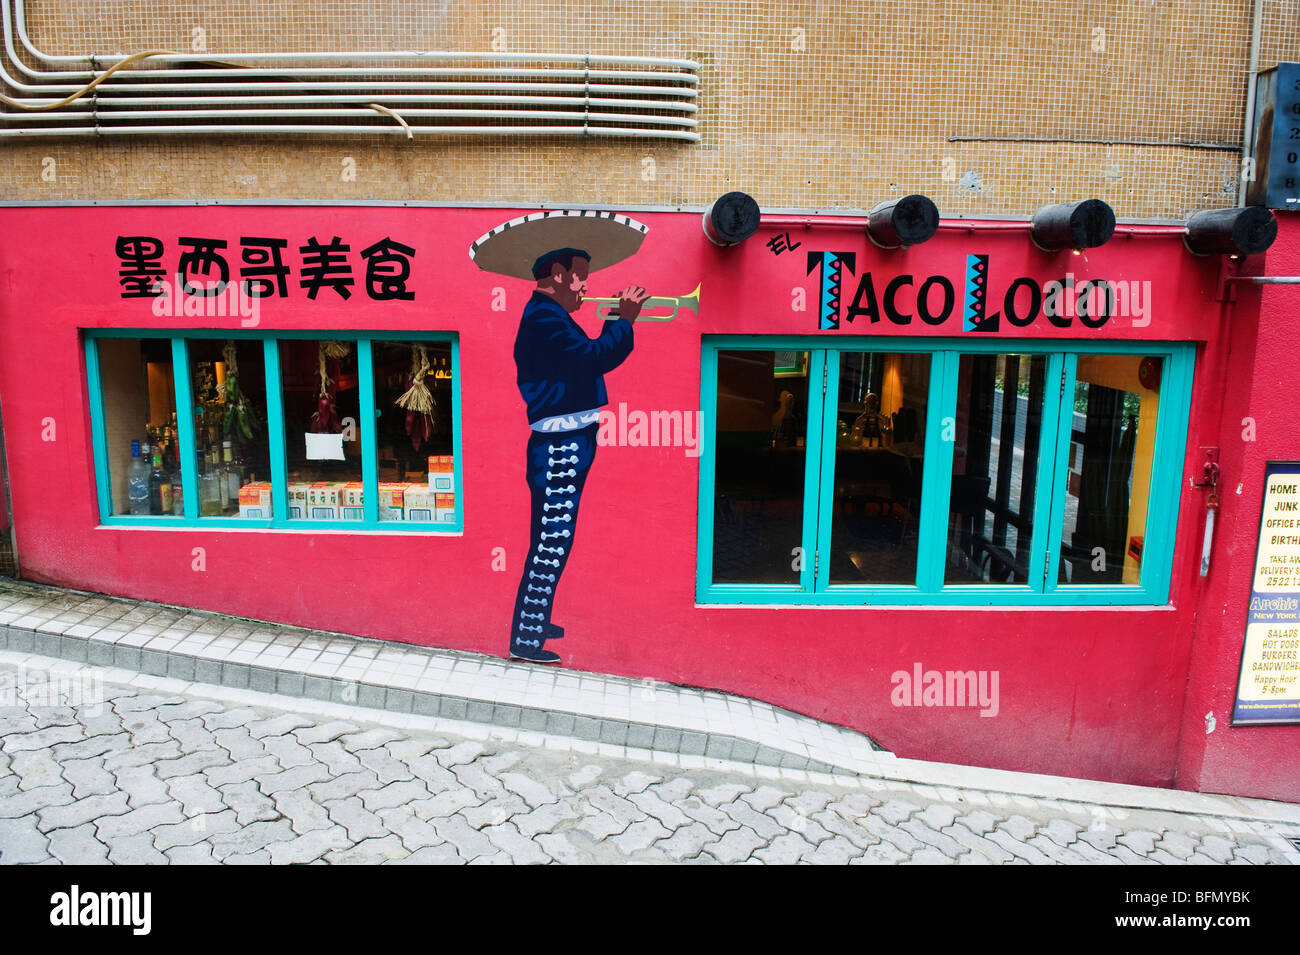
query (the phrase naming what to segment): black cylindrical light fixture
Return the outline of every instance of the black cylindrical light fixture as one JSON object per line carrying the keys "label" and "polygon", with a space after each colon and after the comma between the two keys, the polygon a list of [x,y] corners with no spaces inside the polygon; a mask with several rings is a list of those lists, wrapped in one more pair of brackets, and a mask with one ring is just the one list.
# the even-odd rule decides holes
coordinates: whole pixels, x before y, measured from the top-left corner
{"label": "black cylindrical light fixture", "polygon": [[704,214],[703,225],[706,236],[714,245],[729,246],[738,244],[753,236],[758,230],[760,218],[760,209],[756,200],[743,192],[733,191],[723,195],[713,202]]}
{"label": "black cylindrical light fixture", "polygon": [[1188,220],[1184,242],[1189,251],[1198,255],[1222,254],[1247,255],[1262,253],[1270,247],[1277,237],[1278,223],[1272,212],[1261,206],[1246,206],[1238,208],[1202,211],[1194,214]]}
{"label": "black cylindrical light fixture", "polygon": [[1106,202],[1095,199],[1087,199],[1072,203],[1055,204],[1043,207],[1034,215],[1031,230],[1031,240],[1038,246],[1046,251],[1075,250],[1100,246],[1110,239],[1114,231],[1116,222],[1113,210]]}
{"label": "black cylindrical light fixture", "polygon": [[934,236],[937,231],[939,220],[938,209],[934,202],[924,195],[913,194],[879,203],[868,212],[868,235],[875,244],[889,249],[921,244]]}

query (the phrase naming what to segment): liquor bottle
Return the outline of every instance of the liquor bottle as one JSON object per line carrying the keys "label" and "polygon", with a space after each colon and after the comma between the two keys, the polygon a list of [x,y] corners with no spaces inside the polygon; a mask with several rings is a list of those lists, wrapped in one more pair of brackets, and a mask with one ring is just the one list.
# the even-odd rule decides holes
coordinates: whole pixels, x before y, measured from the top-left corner
{"label": "liquor bottle", "polygon": [[196,413],[193,425],[194,441],[196,450],[201,453],[205,451],[207,446],[207,430],[202,424],[202,411]]}
{"label": "liquor bottle", "polygon": [[172,515],[177,516],[184,516],[184,499],[182,477],[179,461],[173,466],[167,464],[163,465],[170,471],[172,490]]}
{"label": "liquor bottle", "polygon": [[149,514],[149,469],[141,457],[141,443],[137,440],[131,440],[132,459],[128,472],[128,486],[129,514]]}
{"label": "liquor bottle", "polygon": [[226,507],[228,500],[226,485],[221,471],[219,447],[211,447],[208,452],[208,465],[209,481],[213,488],[213,492],[215,513],[222,514]]}
{"label": "liquor bottle", "polygon": [[227,483],[227,495],[234,506],[238,505],[240,488],[242,487],[242,478],[241,469],[233,459],[232,446],[231,440],[223,441],[223,477]]}
{"label": "liquor bottle", "polygon": [[149,513],[156,515],[162,515],[171,514],[173,506],[173,494],[170,476],[163,470],[161,449],[155,448],[152,454],[152,465],[149,481]]}
{"label": "liquor bottle", "polygon": [[228,487],[222,467],[220,445],[216,444],[210,452],[210,468],[212,479],[216,486],[218,505],[221,513],[229,507]]}
{"label": "liquor bottle", "polygon": [[219,474],[213,458],[213,453],[209,451],[203,461],[200,471],[200,515],[205,516],[221,516],[223,508],[219,486]]}

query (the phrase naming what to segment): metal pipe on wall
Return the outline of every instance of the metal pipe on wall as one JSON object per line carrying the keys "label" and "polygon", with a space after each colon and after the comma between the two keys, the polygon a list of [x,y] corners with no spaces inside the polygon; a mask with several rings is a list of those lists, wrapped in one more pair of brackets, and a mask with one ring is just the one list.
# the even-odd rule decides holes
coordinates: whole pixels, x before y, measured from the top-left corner
{"label": "metal pipe on wall", "polygon": [[[679,69],[698,71],[699,63],[686,59],[607,55],[567,54],[542,54],[523,52],[505,52],[471,53],[440,51],[313,51],[290,53],[235,53],[219,55],[177,54],[173,57],[159,57],[163,61],[258,60],[280,61],[296,59],[314,61],[330,59],[387,59],[474,58],[516,61],[585,63],[591,61],[637,65],[670,66]],[[127,55],[48,55],[40,51],[31,43],[25,28],[25,12],[23,0],[15,0],[17,32],[21,42],[33,57],[46,63],[104,63],[110,65],[125,59]]]}
{"label": "metal pipe on wall", "polygon": [[[5,124],[33,120],[37,128],[0,130],[1,136],[120,135],[171,135],[180,132],[304,132],[312,135],[401,132],[495,134],[636,137],[698,141],[693,115],[698,77],[682,70],[699,69],[694,60],[569,54],[382,51],[211,55],[162,54],[150,59],[180,62],[272,61],[357,59],[491,60],[508,65],[480,67],[243,67],[184,69],[121,69],[104,81],[105,70],[39,72],[26,67],[13,44],[15,34],[29,54],[45,63],[122,63],[124,55],[49,56],[38,50],[27,35],[23,0],[0,0],[5,54],[34,85],[11,76],[0,55],[0,80],[20,94],[21,113],[0,113]],[[394,118],[399,125],[379,127],[356,125],[211,124],[209,120],[337,116],[346,119],[369,118],[376,109]],[[432,126],[407,124],[407,116],[417,120],[428,117],[483,119],[533,117],[537,125]],[[93,79],[100,79],[90,100],[93,109],[34,111],[80,93]],[[385,103],[475,104],[459,108],[404,108],[400,114]],[[193,120],[193,125],[147,125],[139,120]],[[507,64],[549,62],[567,64],[557,68],[527,68]],[[582,126],[546,126],[548,120],[581,120]],[[240,77],[232,82],[195,82],[195,77]],[[337,78],[346,75],[386,76],[366,81]],[[270,105],[335,107],[331,108],[267,109]],[[612,65],[666,69],[607,69]],[[555,110],[554,106],[582,106],[583,110]],[[345,102],[366,108],[337,108]],[[174,108],[142,110],[139,105]],[[427,79],[387,79],[392,75]],[[537,109],[507,108],[535,104]]]}
{"label": "metal pipe on wall", "polygon": [[[398,134],[406,137],[408,129],[399,125],[370,126],[296,125],[238,125],[174,126],[120,126],[72,127],[31,130],[0,129],[0,138],[47,138],[63,136],[195,135],[241,133],[268,134],[285,134],[298,132],[314,135]],[[596,138],[649,138],[698,141],[698,134],[673,131],[626,128],[574,126],[570,127],[524,126],[409,126],[410,131],[416,134],[435,135],[505,135],[566,136]]]}
{"label": "metal pipe on wall", "polygon": [[[373,118],[374,110],[366,108],[254,109],[217,109],[203,109],[200,114],[206,117],[235,118],[313,116],[319,117],[328,116],[360,118]],[[112,122],[127,119],[176,119],[196,115],[193,111],[158,109],[149,109],[107,114],[100,112],[17,114],[12,113],[0,114],[0,121],[54,120],[77,116],[83,118],[97,117],[102,122]],[[537,110],[507,110],[414,108],[401,111],[402,117],[425,116],[484,118],[503,116],[518,118],[528,117],[537,118]],[[547,119],[583,121],[589,114],[578,111],[552,111],[545,114]],[[694,128],[695,120],[683,117],[661,117],[661,123]],[[601,114],[602,121],[638,121],[640,117],[634,114]]]}
{"label": "metal pipe on wall", "polygon": [[[584,91],[588,96],[614,92],[695,97],[696,89],[683,87],[606,83],[590,84],[590,79],[647,79],[683,82],[694,88],[699,78],[691,73],[643,71],[581,70],[515,70],[504,68],[434,68],[433,75],[484,76],[484,81],[352,81],[348,80],[285,82],[184,83],[182,88],[198,91],[243,91],[348,88],[416,88],[465,89],[480,88]],[[3,73],[3,82],[17,90],[42,96],[74,93],[106,71],[79,73],[35,73],[24,66],[13,45],[13,25],[8,0],[0,0],[5,51],[22,73],[47,81],[42,86],[32,86]],[[113,77],[166,77],[191,78],[197,75],[257,75],[261,73],[292,77],[298,73],[291,67],[265,71],[232,68],[228,70],[122,70]],[[131,92],[136,91],[165,92],[175,89],[178,84],[122,83],[116,79],[99,85],[99,91]],[[490,83],[485,81],[491,76],[536,75],[583,82],[525,83]],[[447,59],[482,58],[511,58],[512,54],[459,53],[442,52],[426,54]],[[574,62],[574,54],[518,54],[530,60]],[[208,62],[215,58],[204,55],[177,56],[178,60]],[[601,62],[615,58],[576,56],[576,62]],[[371,75],[381,71],[374,68],[357,68],[356,72]],[[328,75],[331,70],[314,70],[307,75]],[[662,61],[665,65],[678,62],[694,65],[689,61]],[[121,62],[125,56],[106,58]],[[77,82],[60,83],[52,81],[65,79]]]}
{"label": "metal pipe on wall", "polygon": [[[299,103],[310,104],[326,102],[347,103],[367,103],[375,98],[375,94],[337,94],[333,96],[291,94],[256,97],[257,102],[277,104]],[[472,94],[385,94],[380,94],[386,103],[468,103],[485,102],[485,97]],[[162,96],[132,97],[97,96],[98,106],[167,106],[194,99],[189,96]],[[659,102],[647,100],[609,98],[600,100],[601,106],[670,110],[688,113],[698,112],[694,103]],[[237,105],[250,101],[250,96],[203,96],[202,105]],[[538,103],[538,97],[524,95],[494,94],[489,98],[492,103]],[[546,105],[566,106],[582,105],[592,101],[587,97],[549,96],[545,101]]]}

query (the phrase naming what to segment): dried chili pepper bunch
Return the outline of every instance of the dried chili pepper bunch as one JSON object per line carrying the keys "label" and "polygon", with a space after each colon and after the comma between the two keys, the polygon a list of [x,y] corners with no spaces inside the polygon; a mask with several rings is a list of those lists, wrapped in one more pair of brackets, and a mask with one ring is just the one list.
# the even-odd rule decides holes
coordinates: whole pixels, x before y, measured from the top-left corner
{"label": "dried chili pepper bunch", "polygon": [[433,435],[434,425],[432,413],[436,406],[435,400],[424,380],[429,370],[428,354],[424,345],[414,345],[412,349],[412,368],[407,390],[395,402],[400,407],[406,409],[405,430],[411,441],[413,449],[417,450]]}
{"label": "dried chili pepper bunch", "polygon": [[310,419],[309,430],[313,433],[341,433],[342,429],[336,406],[336,384],[327,372],[327,359],[341,359],[349,354],[350,346],[346,343],[334,341],[323,341],[318,348],[320,391],[317,410]]}

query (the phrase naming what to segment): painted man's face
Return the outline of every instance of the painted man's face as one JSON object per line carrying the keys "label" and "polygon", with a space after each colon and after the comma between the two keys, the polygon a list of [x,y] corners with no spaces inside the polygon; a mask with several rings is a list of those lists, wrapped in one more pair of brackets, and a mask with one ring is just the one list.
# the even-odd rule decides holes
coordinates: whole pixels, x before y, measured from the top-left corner
{"label": "painted man's face", "polygon": [[581,305],[588,288],[589,262],[576,256],[573,261],[571,271],[560,268],[552,272],[555,288],[554,297],[568,312],[575,312]]}
{"label": "painted man's face", "polygon": [[589,263],[581,258],[574,258],[572,272],[567,273],[569,291],[573,293],[579,306],[587,292],[587,282],[589,271]]}

